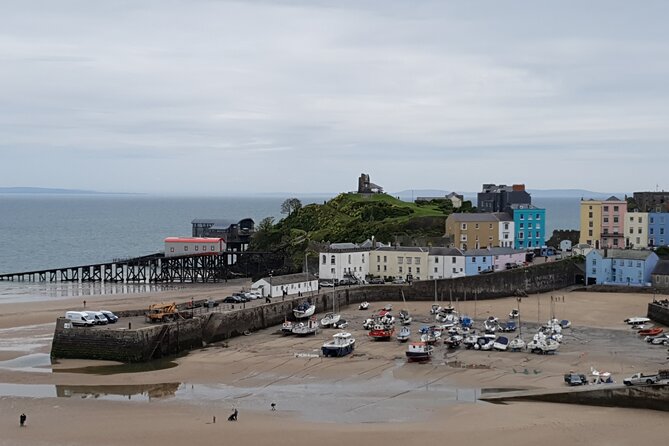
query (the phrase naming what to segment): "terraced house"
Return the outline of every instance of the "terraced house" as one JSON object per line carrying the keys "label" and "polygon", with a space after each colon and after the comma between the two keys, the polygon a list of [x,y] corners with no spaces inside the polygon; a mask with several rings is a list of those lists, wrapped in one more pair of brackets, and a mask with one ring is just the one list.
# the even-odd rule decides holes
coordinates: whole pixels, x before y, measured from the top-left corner
{"label": "terraced house", "polygon": [[445,231],[446,236],[451,237],[456,248],[463,250],[502,246],[500,243],[500,236],[504,237],[508,235],[509,239],[503,239],[504,244],[513,243],[513,236],[511,220],[508,214],[504,213],[453,213],[446,218]]}
{"label": "terraced house", "polygon": [[400,278],[408,280],[424,280],[429,276],[428,267],[428,257],[429,249],[418,247],[383,247],[375,250],[370,253],[370,274],[377,276],[384,277]]}
{"label": "terraced house", "polygon": [[616,197],[612,196],[605,200],[581,200],[580,207],[580,244],[588,244],[596,249],[605,248],[623,248],[625,245],[625,236],[624,231],[625,219],[627,211],[627,202]]}

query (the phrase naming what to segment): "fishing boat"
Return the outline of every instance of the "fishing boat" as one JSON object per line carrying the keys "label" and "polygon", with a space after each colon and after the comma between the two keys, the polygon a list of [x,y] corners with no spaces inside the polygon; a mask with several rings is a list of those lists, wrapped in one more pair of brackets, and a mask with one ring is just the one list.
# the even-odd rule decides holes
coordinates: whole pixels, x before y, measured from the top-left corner
{"label": "fishing boat", "polygon": [[509,350],[513,352],[517,352],[522,350],[526,348],[526,344],[524,340],[519,336],[510,341],[508,347]]}
{"label": "fishing boat", "polygon": [[406,357],[409,362],[427,361],[431,358],[433,351],[434,347],[430,345],[423,342],[416,342],[414,343],[410,343],[406,352]]}
{"label": "fishing boat", "polygon": [[372,318],[368,318],[364,320],[362,325],[363,329],[367,330],[371,330],[375,324],[376,323],[374,319]]}
{"label": "fishing boat", "polygon": [[450,348],[456,348],[460,346],[460,345],[463,341],[463,336],[457,334],[453,334],[445,338],[444,343],[446,345]]}
{"label": "fishing boat", "polygon": [[440,327],[432,326],[428,327],[422,327],[420,331],[421,334],[420,338],[421,342],[424,342],[430,345],[436,344],[435,343],[442,338],[441,337],[442,331]]}
{"label": "fishing boat", "polygon": [[353,352],[355,345],[355,340],[349,332],[341,332],[333,335],[333,339],[323,344],[321,349],[324,356],[327,357],[331,356],[336,357],[341,357]]}
{"label": "fishing boat", "polygon": [[409,310],[403,309],[399,311],[399,318],[401,325],[408,325],[412,322],[412,318],[408,311]]}
{"label": "fishing boat", "polygon": [[638,331],[638,334],[642,336],[656,336],[662,333],[663,332],[663,328],[659,327],[652,327],[654,328],[649,328],[643,329]]}
{"label": "fishing boat", "polygon": [[330,312],[325,314],[325,316],[321,319],[320,323],[321,327],[326,328],[335,324],[340,320],[341,316],[339,314],[332,312]]}
{"label": "fishing boat", "polygon": [[400,342],[406,342],[409,340],[411,332],[410,328],[407,326],[403,326],[400,330],[396,337],[397,341]]}
{"label": "fishing boat", "polygon": [[509,341],[508,337],[500,336],[495,339],[495,340],[493,344],[493,349],[500,351],[506,351],[509,345]]}
{"label": "fishing boat", "polygon": [[302,319],[310,317],[315,313],[315,305],[309,302],[302,302],[295,308],[293,310],[294,315],[296,319]]}
{"label": "fishing boat", "polygon": [[315,334],[318,330],[318,321],[312,317],[306,322],[299,322],[295,324],[292,331],[295,335],[299,336],[303,336]]}
{"label": "fishing boat", "polygon": [[366,301],[359,303],[359,310],[367,310],[369,307],[369,303]]}
{"label": "fishing boat", "polygon": [[390,339],[394,333],[394,326],[390,325],[380,324],[375,324],[372,328],[369,333],[370,338],[377,341],[386,341]]}
{"label": "fishing boat", "polygon": [[292,334],[292,331],[294,327],[294,325],[291,321],[287,321],[287,319],[282,325],[282,326],[281,330],[284,335]]}

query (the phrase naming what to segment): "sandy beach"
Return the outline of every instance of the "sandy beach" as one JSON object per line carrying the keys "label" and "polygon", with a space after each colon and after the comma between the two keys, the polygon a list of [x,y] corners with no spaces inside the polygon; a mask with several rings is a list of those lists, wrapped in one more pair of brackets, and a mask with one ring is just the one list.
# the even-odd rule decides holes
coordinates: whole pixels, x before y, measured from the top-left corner
{"label": "sandy beach", "polygon": [[[344,358],[319,357],[320,346],[336,331],[328,328],[311,337],[281,336],[278,326],[219,343],[158,364],[132,367],[95,361],[64,360],[52,365],[48,358],[55,318],[69,309],[82,308],[82,298],[0,304],[0,404],[2,408],[0,444],[141,444],[179,445],[194,441],[198,444],[244,441],[253,444],[363,444],[379,437],[400,443],[491,440],[507,444],[564,444],[613,445],[638,439],[664,441],[663,412],[536,403],[492,404],[476,401],[482,393],[504,389],[564,388],[562,375],[570,370],[589,374],[591,367],[611,372],[617,382],[635,371],[653,371],[667,366],[667,348],[648,345],[622,321],[625,317],[645,315],[650,295],[558,291],[524,298],[519,304],[524,333],[530,339],[535,327],[553,315],[572,322],[558,354],[543,356],[524,353],[448,350],[440,345],[429,364],[407,364],[404,357],[405,346],[392,341],[381,343],[369,340],[361,325],[365,317],[385,303],[374,303],[367,312],[352,307],[340,309],[356,341],[356,352]],[[245,282],[132,295],[86,296],[87,308],[125,309],[144,308],[152,302],[223,297],[246,286]],[[493,314],[503,320],[519,303],[512,298],[453,304],[459,312],[480,321]],[[428,314],[433,301],[419,302],[392,302],[393,309],[407,308],[414,317],[413,332],[434,319]],[[234,407],[240,411],[239,421],[232,423],[225,421]],[[19,429],[18,416],[24,411],[28,416],[27,426]],[[277,403],[277,411],[270,411],[270,402]]]}

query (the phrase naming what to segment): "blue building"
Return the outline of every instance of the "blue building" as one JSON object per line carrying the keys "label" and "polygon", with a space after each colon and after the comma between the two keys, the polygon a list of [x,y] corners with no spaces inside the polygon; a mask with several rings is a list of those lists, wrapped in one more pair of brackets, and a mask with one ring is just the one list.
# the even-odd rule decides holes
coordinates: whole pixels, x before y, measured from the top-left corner
{"label": "blue building", "polygon": [[494,269],[493,256],[489,249],[474,249],[470,250],[464,251],[465,263],[465,275],[468,276],[478,275],[482,272],[493,271]]}
{"label": "blue building", "polygon": [[514,249],[533,249],[540,248],[545,245],[546,215],[545,209],[538,208],[532,205],[516,204],[510,206],[514,223],[515,232],[514,243]]}
{"label": "blue building", "polygon": [[648,243],[649,247],[656,247],[669,245],[669,213],[662,213],[652,212],[648,214]]}
{"label": "blue building", "polygon": [[652,251],[648,250],[594,249],[586,255],[586,284],[595,284],[623,285],[638,286],[651,286],[652,278],[651,276],[659,260],[658,256]]}

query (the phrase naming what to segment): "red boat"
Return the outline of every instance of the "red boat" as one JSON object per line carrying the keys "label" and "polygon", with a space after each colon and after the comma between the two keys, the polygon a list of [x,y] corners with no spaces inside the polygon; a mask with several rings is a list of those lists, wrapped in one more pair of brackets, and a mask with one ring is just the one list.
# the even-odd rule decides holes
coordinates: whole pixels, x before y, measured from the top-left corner
{"label": "red boat", "polygon": [[638,331],[638,334],[642,336],[655,336],[660,334],[663,332],[663,328],[659,327],[653,327],[655,328],[643,329]]}
{"label": "red boat", "polygon": [[389,326],[391,327],[380,325],[375,325],[369,333],[369,336],[373,339],[379,341],[386,341],[390,339],[394,333],[394,326]]}

